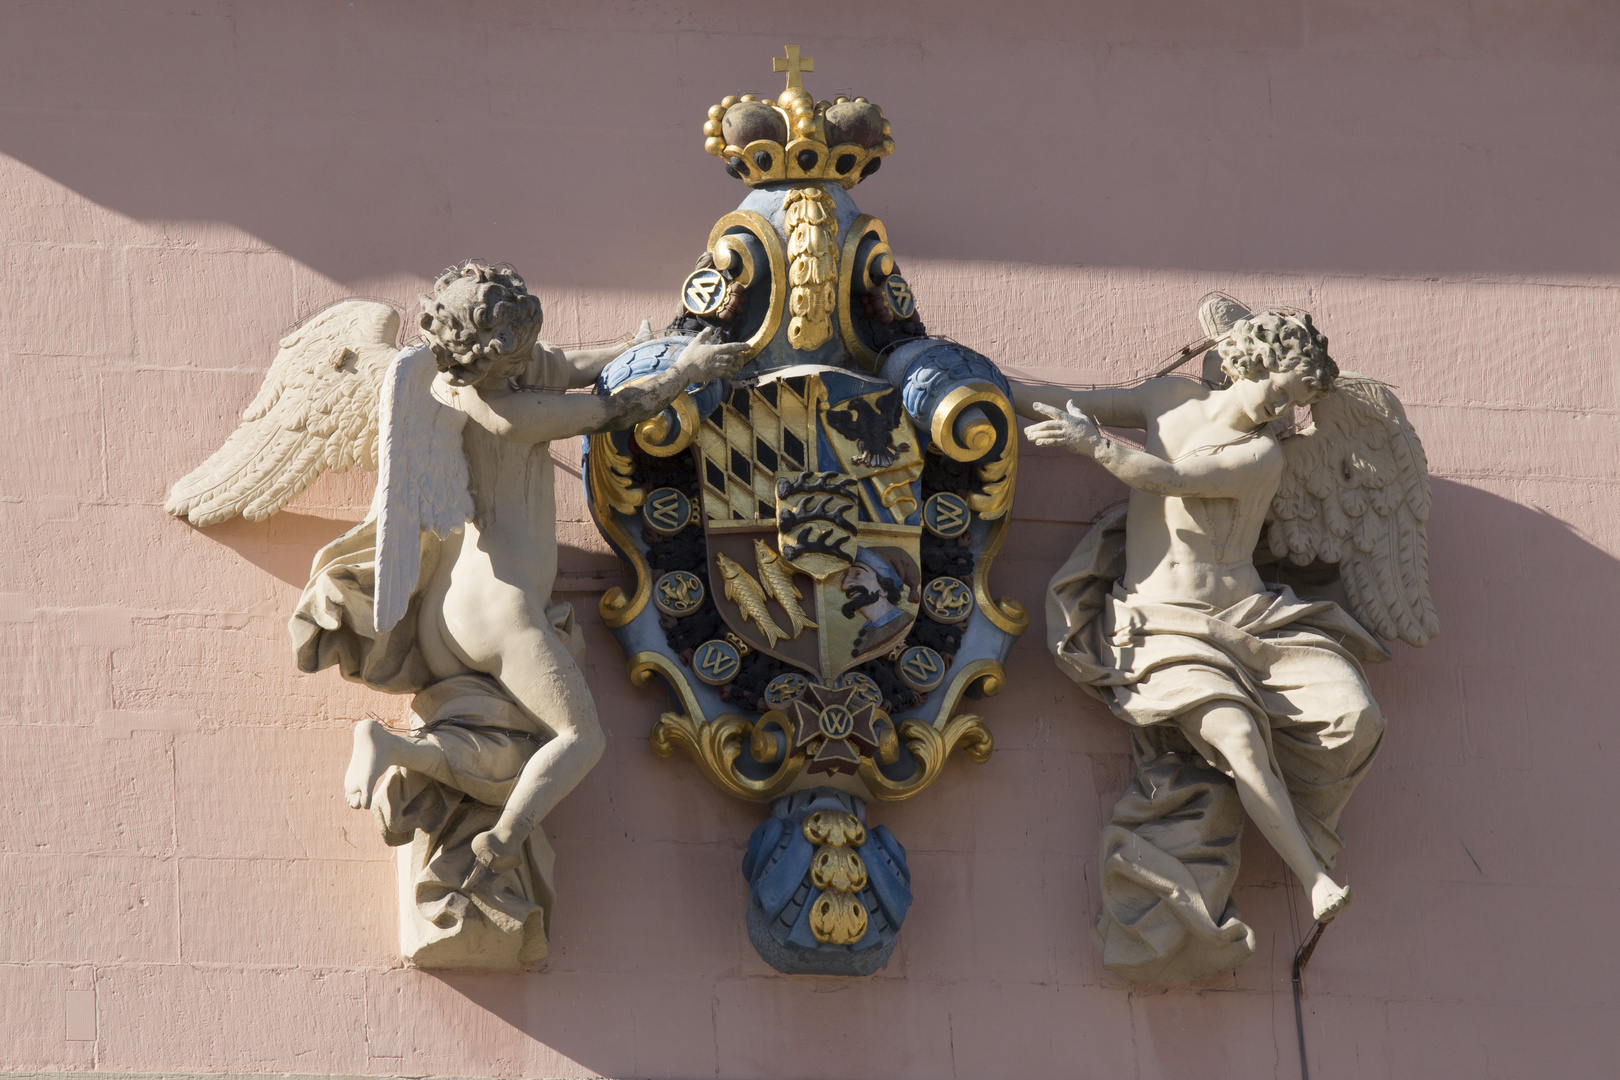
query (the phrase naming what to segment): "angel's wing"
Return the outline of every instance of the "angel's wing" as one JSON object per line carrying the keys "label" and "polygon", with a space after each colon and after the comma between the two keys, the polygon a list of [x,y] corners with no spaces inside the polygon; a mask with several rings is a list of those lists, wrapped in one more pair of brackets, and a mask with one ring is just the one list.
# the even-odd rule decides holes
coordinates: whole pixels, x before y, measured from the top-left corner
{"label": "angel's wing", "polygon": [[348,299],[319,312],[286,335],[258,393],[242,414],[242,421],[223,446],[202,465],[174,485],[164,509],[203,528],[240,515],[257,522],[277,512],[324,471],[343,472],[358,464],[367,469],[377,468],[378,397],[399,330],[399,314],[389,304]]}
{"label": "angel's wing", "polygon": [[1270,510],[1269,545],[1273,554],[1303,565],[1317,559],[1339,565],[1341,581],[1355,617],[1377,635],[1422,647],[1440,631],[1428,589],[1426,523],[1431,508],[1425,452],[1398,399],[1384,383],[1345,373],[1335,383],[1334,389],[1312,408],[1313,425],[1282,442],[1287,466]]}
{"label": "angel's wing", "polygon": [[377,557],[374,602],[374,624],[379,633],[392,629],[406,612],[421,571],[421,534],[427,530],[442,540],[462,528],[473,512],[468,470],[461,437],[467,414],[440,402],[431,392],[437,369],[431,350],[420,345],[401,349],[388,366],[381,393],[379,475],[372,511],[377,519]]}

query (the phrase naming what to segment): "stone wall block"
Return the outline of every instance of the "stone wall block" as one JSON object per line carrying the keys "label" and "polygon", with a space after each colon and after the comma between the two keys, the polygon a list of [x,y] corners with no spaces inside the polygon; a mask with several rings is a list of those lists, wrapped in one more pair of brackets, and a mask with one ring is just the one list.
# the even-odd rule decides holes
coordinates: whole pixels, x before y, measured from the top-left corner
{"label": "stone wall block", "polygon": [[617,763],[617,776],[599,781],[589,776],[548,817],[548,836],[573,842],[656,843],[684,840],[707,844],[740,844],[737,854],[739,865],[749,835],[766,813],[761,806],[740,801],[707,805],[698,797],[706,783],[689,760],[658,759],[643,739],[612,739],[603,760]]}
{"label": "stone wall block", "polygon": [[159,856],[174,852],[175,800],[173,761],[167,736],[139,732],[122,739],[105,739],[88,727],[0,726],[0,764],[11,781],[0,787],[0,852],[30,854],[116,854]]}
{"label": "stone wall block", "polygon": [[[1230,993],[1167,993],[1148,990],[1129,994],[1130,1030],[1137,1068],[1143,1076],[1175,1077],[1196,1073],[1215,1076],[1289,1076],[1297,1074],[1297,1050],[1294,1045],[1291,1003],[1286,994]],[[1226,1038],[1224,1033],[1238,1029],[1249,1034],[1245,1039]]]}
{"label": "stone wall block", "polygon": [[[1130,997],[1111,989],[1042,980],[1035,982],[997,982],[986,993],[965,994],[961,983],[946,987],[951,1060],[955,1076],[991,1078],[1000,1076],[1006,1067],[1005,1045],[997,1033],[1020,1030],[1029,1036],[1019,1050],[1019,1072],[1022,1077],[1062,1079],[1078,1074],[1102,1077],[1151,1076],[1160,1075],[1142,1067],[1142,1045],[1124,1033],[1132,1033]],[[1089,1039],[1073,1018],[1082,1015],[1119,1036],[1105,1040]]]}
{"label": "stone wall block", "polygon": [[69,369],[88,365],[12,351],[10,359],[0,364],[0,394],[8,401],[29,403],[26,421],[19,417],[18,433],[27,432],[27,437],[14,440],[9,467],[0,476],[0,500],[26,500],[42,517],[77,519],[79,503],[100,501],[105,495],[104,403],[96,392],[97,380],[89,369],[77,376]]}
{"label": "stone wall block", "polygon": [[[428,973],[404,968],[367,975],[368,1044],[380,1071],[402,1062],[405,1070],[444,1075],[529,1076],[657,1076],[734,1075],[715,1068],[717,1026],[728,1019],[718,1015],[719,989],[730,981],[670,972],[655,974],[610,974],[550,969],[540,978],[525,974]],[[623,1013],[620,1024],[602,1024],[599,1002],[633,998],[648,1001],[649,1007]],[[726,1022],[724,1040],[732,1038],[733,1028]]]}
{"label": "stone wall block", "polygon": [[[394,862],[390,859],[364,862],[311,858],[216,857],[179,859],[179,888],[181,900],[180,950],[185,962],[344,970],[384,968],[398,963],[398,911]],[[244,917],[243,898],[252,898],[252,917]]]}
{"label": "stone wall block", "polygon": [[[234,431],[243,410],[256,393],[264,372],[252,370],[164,370],[146,368],[102,372],[93,387],[105,419],[107,496],[111,501],[162,504],[172,484],[203,462]],[[222,361],[219,367],[233,366]]]}
{"label": "stone wall block", "polygon": [[291,260],[281,253],[257,251],[195,251],[154,248],[130,251],[128,257],[133,286],[143,300],[133,313],[139,360],[143,366],[162,368],[186,367],[267,370],[276,353],[277,343],[296,318]]}
{"label": "stone wall block", "polygon": [[4,1063],[8,1069],[63,1070],[89,1070],[96,1067],[98,1046],[94,1040],[67,1040],[68,992],[96,991],[96,969],[86,966],[0,963],[0,993],[8,1005],[0,1011],[0,1045],[5,1047]]}
{"label": "stone wall block", "polygon": [[206,726],[327,725],[334,719],[332,711],[346,703],[387,712],[398,702],[355,686],[350,693],[334,692],[327,679],[309,677],[294,667],[284,616],[279,613],[239,617],[179,615],[140,619],[135,625],[133,642],[112,654],[112,699],[118,709],[145,711],[187,710]]}
{"label": "stone wall block", "polygon": [[[884,974],[840,984],[834,993],[821,991],[821,978],[771,978],[763,962],[755,958],[746,971],[755,977],[724,980],[714,987],[714,1027],[726,1037],[718,1044],[718,1077],[741,1078],[768,1075],[784,1060],[817,1060],[816,1073],[823,1075],[867,1075],[921,1080],[951,1074],[952,1015],[949,986]],[[817,1023],[808,1026],[797,1019],[807,1011],[814,1011]],[[905,935],[913,933],[915,913],[909,915]],[[836,1031],[842,1038],[826,1037]]]}
{"label": "stone wall block", "polygon": [[[1075,852],[1053,851],[1037,861],[1021,851],[939,851],[907,847],[914,896],[921,898],[908,914],[890,973],[911,981],[949,984],[969,979],[998,984],[1054,984],[1090,981],[1090,919],[1097,903],[1086,876],[1086,864],[1095,861]],[[1024,932],[1028,920],[1038,920],[1053,929],[1036,939]]]}
{"label": "stone wall block", "polygon": [[123,251],[113,248],[56,243],[12,243],[0,246],[0,313],[4,313],[4,339],[13,364],[20,357],[31,357],[35,367],[47,366],[65,380],[88,369],[84,361],[131,355],[134,343],[127,265]]}
{"label": "stone wall block", "polygon": [[[221,1070],[247,1073],[304,1071],[316,1074],[359,1074],[366,1070],[364,976],[358,973],[335,973],[292,968],[185,965],[119,966],[98,970],[97,987],[101,1023],[97,1059],[98,1068],[122,1072],[173,1072],[179,1063],[194,1069],[202,1057]],[[251,910],[242,911],[243,922],[252,920]]]}
{"label": "stone wall block", "polygon": [[[1608,1003],[1559,1007],[1524,1001],[1483,1005],[1464,1001],[1419,999],[1391,1001],[1388,1005],[1388,1071],[1374,1074],[1396,1080],[1418,1080],[1448,1073],[1460,1076],[1517,1075],[1602,1076],[1620,1051],[1620,1032],[1606,1021],[1610,1010]],[[1327,1036],[1327,1049],[1333,1049],[1332,1036]]]}
{"label": "stone wall block", "polygon": [[[653,975],[676,972],[689,977],[714,977],[736,968],[750,950],[742,933],[748,896],[747,883],[739,871],[747,833],[735,843],[640,842],[626,847],[612,871],[587,857],[591,844],[555,839],[558,901],[553,917],[549,971]],[[640,928],[634,938],[621,932],[626,925]]]}
{"label": "stone wall block", "polygon": [[189,804],[209,807],[207,814],[186,814],[179,820],[177,836],[180,851],[187,856],[286,859],[312,858],[348,861],[392,862],[394,854],[379,838],[373,815],[349,809],[343,798],[342,777],[352,739],[347,727],[293,728],[226,728],[175,737],[176,776]]}
{"label": "stone wall block", "polygon": [[121,629],[127,634],[128,616],[101,609],[87,616],[71,610],[39,612],[32,623],[7,623],[0,630],[11,679],[0,684],[0,722],[15,724],[54,724],[91,725],[111,704],[111,645],[107,635],[115,641]]}
{"label": "stone wall block", "polygon": [[0,855],[0,877],[10,883],[7,918],[0,921],[0,964],[94,963],[109,964],[171,963],[179,959],[178,908],[173,857],[70,854],[47,849],[29,853]]}

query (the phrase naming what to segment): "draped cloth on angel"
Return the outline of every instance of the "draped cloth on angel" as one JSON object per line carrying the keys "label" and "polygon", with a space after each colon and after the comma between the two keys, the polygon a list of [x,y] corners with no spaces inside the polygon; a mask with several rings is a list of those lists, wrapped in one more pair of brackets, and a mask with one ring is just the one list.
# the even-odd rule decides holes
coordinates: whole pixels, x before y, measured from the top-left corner
{"label": "draped cloth on angel", "polygon": [[1061,669],[1132,727],[1137,776],[1117,803],[1112,822],[1103,832],[1100,855],[1103,904],[1093,927],[1106,966],[1137,982],[1190,982],[1235,968],[1254,952],[1254,932],[1240,920],[1230,895],[1238,872],[1243,810],[1222,755],[1180,722],[1190,710],[1215,701],[1248,709],[1268,746],[1271,768],[1286,784],[1302,829],[1323,866],[1330,867],[1343,845],[1337,821],[1380,745],[1384,722],[1367,686],[1361,663],[1389,657],[1382,645],[1332,601],[1302,601],[1284,585],[1220,611],[1196,602],[1146,601],[1123,590],[1125,507],[1098,521],[1048,586],[1048,643]]}
{"label": "draped cloth on angel", "polygon": [[[455,783],[449,785],[417,772],[396,767],[387,772],[374,801],[380,832],[390,846],[409,845],[414,910],[404,934],[407,955],[420,966],[435,967],[435,952],[445,952],[457,967],[510,967],[547,956],[554,855],[542,829],[536,828],[527,840],[520,865],[467,891],[462,887],[474,868],[471,839],[493,826],[525,762],[552,735],[529,718],[489,675],[469,673],[435,681],[421,652],[418,636],[422,584],[432,579],[441,544],[430,534],[423,534],[422,574],[405,616],[388,632],[375,631],[372,614],[376,566],[376,518],[369,518],[318,553],[310,581],[289,624],[300,669],[309,672],[336,665],[343,677],[392,694],[411,693],[410,737],[432,744],[442,754]],[[578,662],[583,652],[583,637],[566,602],[546,609],[553,628]]]}

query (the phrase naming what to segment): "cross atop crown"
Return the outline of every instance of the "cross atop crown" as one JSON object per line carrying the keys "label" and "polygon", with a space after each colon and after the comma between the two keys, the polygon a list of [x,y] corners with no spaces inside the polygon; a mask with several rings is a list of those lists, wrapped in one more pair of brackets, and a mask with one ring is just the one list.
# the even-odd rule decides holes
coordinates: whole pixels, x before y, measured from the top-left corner
{"label": "cross atop crown", "polygon": [[703,127],[705,151],[722,159],[728,174],[752,186],[808,180],[835,182],[848,190],[874,172],[895,146],[881,109],[865,98],[836,95],[832,101],[817,101],[803,85],[803,74],[816,71],[814,58],[803,55],[799,45],[786,45],[783,57],[773,57],[773,71],[786,74],[786,87],[774,102],[751,93],[726,97],[710,109]]}
{"label": "cross atop crown", "polygon": [[785,48],[786,57],[773,57],[773,72],[781,73],[785,72],[787,77],[785,90],[803,89],[802,73],[814,71],[814,57],[801,57],[801,46],[788,44]]}

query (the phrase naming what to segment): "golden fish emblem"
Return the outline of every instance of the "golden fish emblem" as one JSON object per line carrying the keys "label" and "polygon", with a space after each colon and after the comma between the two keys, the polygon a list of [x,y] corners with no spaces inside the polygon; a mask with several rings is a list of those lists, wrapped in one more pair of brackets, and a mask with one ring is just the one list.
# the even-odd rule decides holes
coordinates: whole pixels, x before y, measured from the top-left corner
{"label": "golden fish emblem", "polygon": [[804,629],[817,629],[819,624],[810,620],[798,602],[803,594],[792,584],[792,576],[780,556],[761,540],[754,539],[757,568],[765,593],[776,600],[787,614],[792,623],[792,633],[788,637],[796,640]]}
{"label": "golden fish emblem", "polygon": [[771,618],[766,605],[766,595],[759,583],[742,567],[724,554],[718,554],[717,561],[724,579],[724,593],[726,598],[735,602],[746,620],[753,620],[767,639],[769,646],[774,648],[778,639],[788,636]]}

